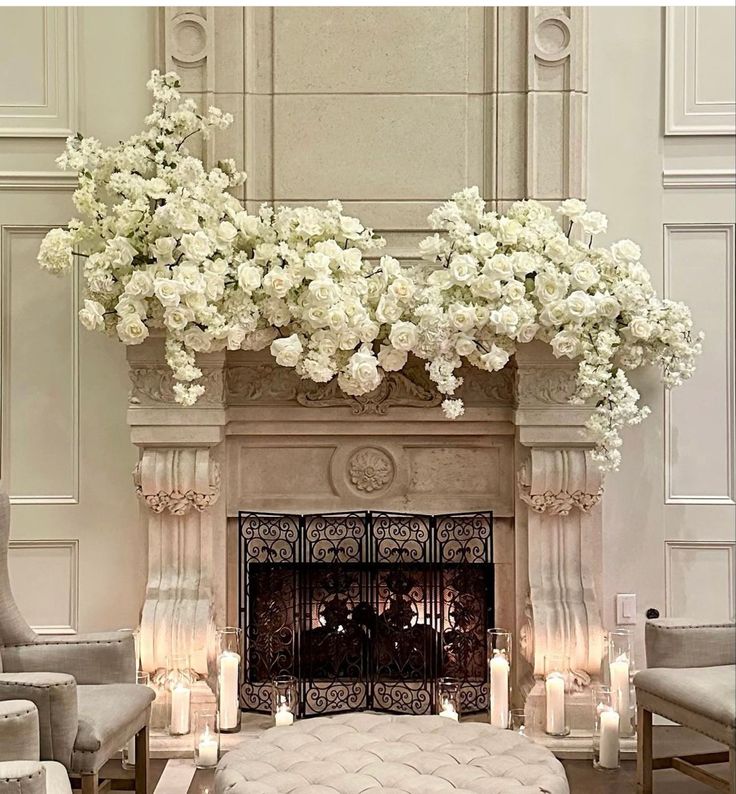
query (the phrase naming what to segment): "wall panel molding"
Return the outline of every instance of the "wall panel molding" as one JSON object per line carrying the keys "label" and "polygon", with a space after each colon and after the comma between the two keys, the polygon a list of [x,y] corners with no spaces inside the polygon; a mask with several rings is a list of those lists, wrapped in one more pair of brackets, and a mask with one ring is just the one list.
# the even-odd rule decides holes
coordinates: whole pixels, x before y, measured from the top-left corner
{"label": "wall panel molding", "polygon": [[[736,552],[736,542],[701,540],[665,540],[665,593],[666,615],[670,617],[690,617],[698,619],[720,619],[726,616],[716,616],[689,614],[675,614],[678,610],[676,605],[678,585],[684,585],[683,589],[698,599],[707,601],[709,584],[718,602],[723,593],[714,589],[719,585],[724,585],[727,592],[728,620],[736,619],[736,569],[734,563]],[[722,580],[703,581],[700,575],[696,562],[699,555],[705,564],[705,556],[712,557],[712,552],[719,552],[724,559],[721,563],[724,569],[725,575]],[[692,555],[687,566],[692,570],[697,581],[688,583],[679,578],[680,572],[675,571],[677,553],[688,553]],[[713,572],[713,562],[707,565],[709,572]]]}
{"label": "wall panel molding", "polygon": [[[19,606],[31,623],[34,615],[49,616],[48,608],[51,603],[58,609],[62,604],[66,606],[64,617],[58,622],[48,618],[31,625],[38,634],[74,634],[78,633],[79,605],[79,539],[33,540],[11,540],[9,546],[9,561],[12,581],[14,568],[21,568],[20,575],[33,583],[27,590],[18,583],[17,574],[14,588],[19,600]],[[16,558],[24,554],[29,569],[25,571]],[[42,570],[48,574],[53,570],[54,576],[44,576],[42,585],[37,574]],[[37,556],[39,561],[34,563],[28,558]],[[51,584],[52,590],[44,585]],[[14,566],[13,557],[17,560]]]}
{"label": "wall panel molding", "polygon": [[0,171],[0,192],[7,191],[19,192],[33,191],[54,192],[58,191],[71,193],[76,189],[78,182],[76,174],[59,171]]}
{"label": "wall panel molding", "polygon": [[0,105],[0,137],[26,138],[43,137],[47,138],[66,137],[76,132],[78,121],[78,56],[77,9],[73,7],[43,7],[42,12],[42,22],[39,34],[43,42],[43,101]]}
{"label": "wall panel molding", "polygon": [[[666,389],[664,394],[665,504],[715,504],[731,505],[736,504],[736,491],[734,463],[736,444],[736,424],[734,416],[736,409],[736,395],[734,354],[736,327],[734,256],[734,224],[686,223],[682,224],[664,224],[664,298],[685,299],[686,295],[674,295],[672,286],[675,256],[672,246],[678,235],[723,235],[723,285],[710,286],[706,285],[706,289],[723,289],[727,300],[723,336],[726,346],[724,406],[725,421],[722,433],[724,449],[724,471],[718,473],[725,486],[723,493],[713,494],[692,492],[688,493],[678,493],[673,477],[674,455],[676,450],[675,433],[677,422],[673,420],[672,393]],[[712,403],[718,397],[711,392],[707,399]],[[690,423],[698,420],[696,416],[688,418]],[[700,466],[700,461],[693,461],[694,466]],[[694,319],[697,327],[697,315]],[[707,335],[704,344],[708,344]]]}
{"label": "wall panel molding", "polygon": [[733,97],[704,98],[698,93],[699,70],[704,68],[702,59],[705,49],[698,46],[699,26],[703,24],[703,14],[720,12],[724,9],[704,7],[667,7],[665,14],[665,135],[734,135],[736,131],[736,104]]}
{"label": "wall panel molding", "polygon": [[[70,421],[70,445],[66,466],[69,476],[69,487],[62,493],[13,493],[9,472],[10,464],[10,440],[11,424],[10,385],[12,324],[11,319],[12,265],[12,243],[19,237],[34,237],[40,239],[53,227],[46,225],[0,226],[0,378],[2,382],[0,392],[0,478],[12,504],[35,505],[62,504],[79,504],[80,469],[79,448],[80,443],[79,424],[79,332],[78,314],[79,304],[79,270],[66,280],[69,291],[69,340],[71,348],[71,368],[68,385],[71,410]],[[59,388],[59,383],[51,383],[48,387],[51,393]]]}
{"label": "wall panel molding", "polygon": [[663,171],[662,185],[666,189],[728,189],[733,190],[736,186],[736,171],[729,169],[672,169]]}

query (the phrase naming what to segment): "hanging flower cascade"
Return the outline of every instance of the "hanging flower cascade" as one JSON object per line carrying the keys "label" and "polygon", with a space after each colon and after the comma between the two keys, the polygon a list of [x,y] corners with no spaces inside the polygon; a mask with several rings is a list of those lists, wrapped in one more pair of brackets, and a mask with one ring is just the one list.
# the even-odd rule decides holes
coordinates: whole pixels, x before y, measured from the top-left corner
{"label": "hanging flower cascade", "polygon": [[[145,119],[145,131],[106,149],[95,138],[70,137],[58,165],[79,174],[74,202],[80,217],[46,235],[39,252],[39,265],[55,274],[70,270],[75,255],[83,256],[84,302],[79,321],[89,330],[104,330],[129,345],[142,343],[153,328],[165,331],[167,362],[174,374],[176,401],[191,406],[203,392],[196,355],[207,351],[269,348],[279,366],[292,367],[301,377],[324,383],[336,377],[345,394],[359,396],[377,388],[386,372],[402,370],[410,354],[424,360],[431,379],[446,397],[442,408],[449,419],[463,414],[462,401],[454,396],[463,381],[456,373],[464,362],[488,371],[502,370],[518,345],[538,338],[550,344],[556,357],[580,358],[574,402],[597,405],[587,425],[596,443],[595,455],[603,469],[618,468],[621,426],[640,422],[647,414],[625,373],[649,362],[661,366],[666,387],[676,386],[692,374],[701,336],[693,337],[691,315],[686,305],[656,297],[636,244],[625,239],[607,248],[592,247],[593,235],[606,231],[607,219],[574,198],[562,203],[556,214],[536,201],[517,201],[504,216],[488,210],[476,187],[464,189],[429,215],[435,234],[420,243],[422,262],[406,267],[390,256],[376,257],[384,242],[357,219],[344,215],[339,201],[329,202],[326,209],[263,206],[253,215],[229,192],[246,180],[231,159],[208,171],[183,145],[189,137],[228,127],[233,118],[213,106],[202,116],[191,99],[182,100],[178,75],[154,71],[148,85],[153,94],[153,112]],[[576,225],[583,235],[570,235]]]}

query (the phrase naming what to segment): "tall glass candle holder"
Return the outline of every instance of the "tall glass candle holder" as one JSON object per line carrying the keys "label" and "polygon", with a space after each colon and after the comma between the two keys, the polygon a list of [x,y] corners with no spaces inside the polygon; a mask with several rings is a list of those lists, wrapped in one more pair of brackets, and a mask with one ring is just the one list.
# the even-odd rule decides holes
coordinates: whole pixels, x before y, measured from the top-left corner
{"label": "tall glass candle holder", "polygon": [[438,679],[437,698],[437,711],[438,715],[455,721],[459,721],[460,711],[460,696],[459,683],[457,679],[448,677],[443,677]]}
{"label": "tall glass candle holder", "polygon": [[508,630],[495,628],[487,631],[487,639],[489,674],[489,707],[491,724],[505,729],[509,727],[509,714],[511,683],[512,644],[512,634]]}
{"label": "tall glass candle holder", "polygon": [[[122,766],[127,769],[131,769],[135,768],[136,761],[135,740],[135,735],[128,742],[122,750]],[[146,686],[150,686],[150,673],[138,671],[136,675],[137,678],[136,683],[140,685]]]}
{"label": "tall glass candle holder", "polygon": [[633,734],[632,714],[630,693],[633,668],[632,649],[632,633],[628,630],[618,629],[608,633],[607,645],[608,669],[608,678],[613,706],[618,713],[620,720],[619,728],[621,736],[629,736]]}
{"label": "tall glass candle holder", "polygon": [[292,725],[296,717],[298,705],[297,694],[297,682],[295,677],[284,675],[276,677],[272,682],[272,713],[274,717],[274,722],[276,727],[283,727]]}
{"label": "tall glass candle holder", "polygon": [[169,735],[187,735],[190,731],[191,688],[190,669],[190,656],[171,656],[166,658],[166,687],[169,704]]}
{"label": "tall glass candle holder", "polygon": [[566,718],[566,693],[569,688],[569,680],[570,670],[569,657],[558,655],[544,656],[544,665],[546,704],[546,734],[554,736],[567,736],[570,731]]}
{"label": "tall glass candle holder", "polygon": [[236,732],[240,730],[241,715],[239,695],[242,633],[240,628],[234,627],[225,627],[217,631],[218,654],[217,665],[218,674],[217,681],[217,693],[220,731],[226,733]]}
{"label": "tall glass candle holder", "polygon": [[216,767],[219,759],[220,741],[220,736],[217,723],[218,717],[214,710],[205,710],[201,711],[195,711],[193,722],[194,762],[197,769],[210,769]]}
{"label": "tall glass candle holder", "polygon": [[592,692],[594,713],[593,764],[596,769],[605,770],[614,770],[619,768],[620,745],[619,728],[620,717],[614,706],[614,699],[610,687],[594,687]]}

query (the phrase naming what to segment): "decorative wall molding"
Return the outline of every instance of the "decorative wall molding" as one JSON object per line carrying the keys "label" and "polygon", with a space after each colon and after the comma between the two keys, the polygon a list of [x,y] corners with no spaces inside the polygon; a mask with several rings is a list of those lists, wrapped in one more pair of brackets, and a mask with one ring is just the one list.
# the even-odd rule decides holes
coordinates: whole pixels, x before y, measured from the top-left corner
{"label": "decorative wall molding", "polygon": [[68,607],[68,619],[65,623],[57,624],[48,623],[32,625],[32,628],[39,634],[74,634],[78,633],[79,617],[79,539],[32,539],[30,540],[9,540],[9,562],[12,570],[12,559],[14,551],[26,551],[41,552],[45,550],[67,550],[69,560],[68,585],[69,590]]}
{"label": "decorative wall molding", "polygon": [[76,189],[78,182],[75,174],[58,171],[22,171],[18,172],[10,171],[0,171],[0,192],[7,191],[14,191],[19,192],[34,191],[53,192],[58,191],[71,193]]}
{"label": "decorative wall molding", "polygon": [[[665,540],[665,596],[666,616],[671,617],[696,617],[692,615],[675,615],[673,608],[673,553],[679,550],[706,551],[722,551],[727,557],[727,572],[726,583],[728,591],[728,620],[736,620],[736,542],[732,541],[690,540]],[[705,582],[699,580],[689,590],[702,599],[709,585]],[[716,619],[702,615],[704,619]]]}
{"label": "decorative wall molding", "polygon": [[0,105],[0,137],[25,138],[41,137],[45,138],[66,137],[76,132],[78,121],[78,82],[77,9],[73,7],[43,7],[42,29],[39,33],[43,40],[45,64],[43,93],[45,97],[44,103],[35,104]]}
{"label": "decorative wall molding", "polygon": [[733,190],[736,186],[736,171],[729,169],[672,169],[663,171],[663,185],[665,189],[728,189]]}
{"label": "decorative wall molding", "polygon": [[[675,493],[672,473],[676,448],[673,440],[672,395],[668,389],[664,394],[664,454],[665,504],[736,505],[736,472],[733,459],[736,454],[736,385],[735,381],[736,329],[735,263],[734,256],[735,229],[733,224],[686,223],[684,224],[664,224],[664,298],[679,299],[672,292],[673,260],[672,243],[678,234],[707,233],[722,233],[724,237],[724,250],[725,294],[728,300],[726,320],[725,339],[727,348],[726,363],[726,393],[724,397],[726,405],[726,422],[722,432],[725,448],[725,469],[723,475],[727,490],[721,494]],[[711,393],[708,399],[714,399]]]}
{"label": "decorative wall molding", "polygon": [[704,50],[698,47],[698,26],[701,22],[703,14],[715,12],[714,8],[689,6],[691,7],[667,7],[665,21],[665,135],[736,135],[736,105],[733,98],[727,98],[706,100],[698,96],[698,68],[702,65],[699,60]]}
{"label": "decorative wall molding", "polygon": [[[41,493],[13,494],[7,475],[9,464],[10,403],[9,392],[11,356],[10,351],[10,340],[12,332],[10,299],[11,289],[11,255],[13,240],[20,236],[36,236],[39,240],[53,227],[45,225],[0,226],[0,432],[0,476],[8,492],[11,504],[47,505],[52,504],[79,504],[80,467],[79,454],[79,324],[77,319],[80,293],[78,272],[67,281],[70,297],[69,327],[72,365],[70,374],[71,401],[70,432],[71,436],[68,469],[71,478],[69,492],[59,494]],[[53,388],[59,388],[58,384],[53,384]]]}

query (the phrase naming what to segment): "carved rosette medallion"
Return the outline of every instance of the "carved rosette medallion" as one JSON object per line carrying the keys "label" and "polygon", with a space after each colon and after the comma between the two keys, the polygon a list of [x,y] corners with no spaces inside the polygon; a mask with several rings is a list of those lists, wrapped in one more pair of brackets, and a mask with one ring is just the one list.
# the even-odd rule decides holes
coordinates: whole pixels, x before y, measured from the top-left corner
{"label": "carved rosette medallion", "polygon": [[377,448],[368,447],[357,450],[348,460],[348,478],[356,490],[370,494],[384,490],[389,487],[394,478],[395,470],[393,461],[387,453]]}

